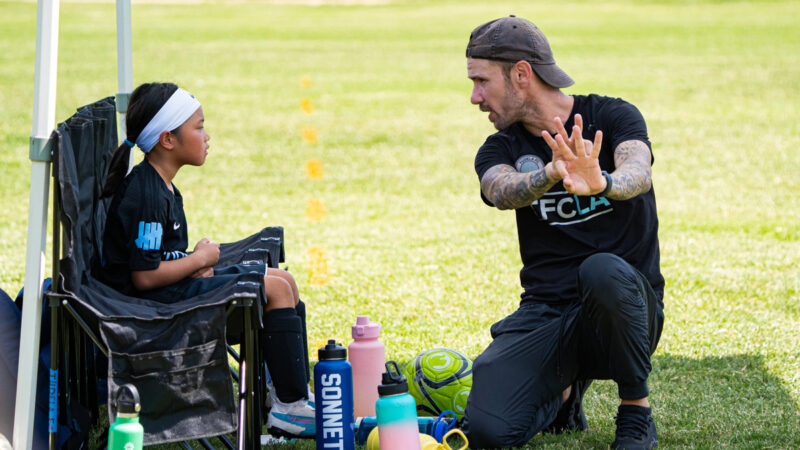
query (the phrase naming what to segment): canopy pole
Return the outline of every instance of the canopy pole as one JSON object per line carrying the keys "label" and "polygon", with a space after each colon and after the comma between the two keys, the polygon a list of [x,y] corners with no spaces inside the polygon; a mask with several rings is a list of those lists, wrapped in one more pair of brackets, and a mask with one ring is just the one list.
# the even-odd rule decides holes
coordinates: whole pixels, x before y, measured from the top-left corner
{"label": "canopy pole", "polygon": [[59,0],[38,0],[34,90],[33,121],[30,154],[32,162],[30,188],[24,292],[24,304],[22,314],[19,359],[14,417],[13,445],[16,450],[26,450],[33,447],[33,432],[38,369],[42,303],[42,286],[45,262],[47,218],[50,172],[49,138],[54,127],[57,69]]}
{"label": "canopy pole", "polygon": [[[119,125],[120,135],[127,138],[127,134],[125,118],[129,97],[133,89],[132,62],[132,37],[131,14],[131,0],[116,0],[117,38],[118,92],[116,96],[117,111],[119,114]],[[130,152],[129,171],[131,170],[134,164],[134,158],[135,152]]]}

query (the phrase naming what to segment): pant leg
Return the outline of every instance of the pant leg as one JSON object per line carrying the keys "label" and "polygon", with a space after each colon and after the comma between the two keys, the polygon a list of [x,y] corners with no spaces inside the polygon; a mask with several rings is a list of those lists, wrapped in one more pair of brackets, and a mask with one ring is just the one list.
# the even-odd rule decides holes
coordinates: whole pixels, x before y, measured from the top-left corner
{"label": "pant leg", "polygon": [[617,383],[621,399],[636,399],[646,397],[649,393],[646,381],[651,370],[650,355],[654,352],[659,340],[663,324],[663,306],[643,275],[620,257],[607,253],[599,253],[588,258],[580,265],[578,277],[578,291],[582,306],[582,311],[579,322],[581,344],[579,344],[581,364],[580,374],[581,378],[612,379]]}
{"label": "pant leg", "polygon": [[[561,393],[571,380],[575,370],[563,366],[559,356],[561,341],[560,336],[574,327],[577,308],[556,308],[541,304],[523,306],[510,316],[495,324],[491,329],[494,339],[484,352],[475,359],[473,366],[473,382],[465,413],[463,428],[467,434],[471,448],[492,448],[521,446],[553,421],[561,404]],[[570,376],[564,372],[574,372]]]}

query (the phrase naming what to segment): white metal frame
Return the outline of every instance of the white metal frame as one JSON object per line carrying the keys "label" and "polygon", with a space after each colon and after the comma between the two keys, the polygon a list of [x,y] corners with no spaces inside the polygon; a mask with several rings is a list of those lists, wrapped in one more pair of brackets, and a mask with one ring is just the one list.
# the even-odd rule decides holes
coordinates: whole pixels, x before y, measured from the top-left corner
{"label": "white metal frame", "polygon": [[[15,450],[27,450],[33,447],[33,434],[42,308],[42,284],[44,275],[47,229],[48,203],[51,163],[49,152],[50,145],[49,138],[54,127],[57,72],[59,0],[38,0],[33,113],[33,127],[30,147],[31,173],[23,307],[22,316],[16,398],[14,417],[13,445]],[[118,85],[118,111],[121,107],[121,135],[125,135],[124,112],[132,87],[132,48],[130,0],[116,0],[117,21]],[[55,387],[51,377],[51,390]]]}

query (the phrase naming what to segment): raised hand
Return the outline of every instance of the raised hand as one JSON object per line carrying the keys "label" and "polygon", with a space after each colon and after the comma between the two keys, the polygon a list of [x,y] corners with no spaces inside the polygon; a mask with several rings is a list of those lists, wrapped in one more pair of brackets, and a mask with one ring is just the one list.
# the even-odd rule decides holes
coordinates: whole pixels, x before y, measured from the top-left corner
{"label": "raised hand", "polygon": [[[553,154],[552,161],[555,165],[556,161],[563,160],[563,158],[558,150],[558,146],[556,142],[549,132],[542,130],[542,136],[551,149]],[[568,136],[567,132],[562,121],[558,116],[554,120],[556,128],[556,136],[561,136],[564,141],[566,141],[569,147],[575,147],[572,141],[572,137]],[[575,114],[574,121],[575,125],[582,129],[583,125],[582,116],[579,114]]]}
{"label": "raised hand", "polygon": [[557,131],[555,138],[545,131],[541,134],[553,152],[553,166],[561,177],[565,188],[568,192],[578,195],[592,195],[603,191],[606,185],[606,181],[601,172],[598,159],[602,143],[602,132],[598,131],[595,135],[594,142],[589,141],[582,138],[582,117],[576,113],[572,133],[569,137],[559,117],[555,119]]}

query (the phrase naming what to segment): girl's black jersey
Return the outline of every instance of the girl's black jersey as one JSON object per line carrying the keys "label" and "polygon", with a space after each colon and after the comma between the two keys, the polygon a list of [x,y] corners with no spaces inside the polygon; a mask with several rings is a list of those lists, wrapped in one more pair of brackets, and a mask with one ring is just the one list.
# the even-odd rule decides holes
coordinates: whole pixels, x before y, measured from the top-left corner
{"label": "girl's black jersey", "polygon": [[102,266],[99,272],[101,279],[110,286],[126,294],[133,295],[137,293],[131,281],[131,271],[150,270],[157,269],[161,261],[178,259],[187,256],[188,235],[182,197],[178,189],[172,184],[174,193],[170,191],[162,178],[145,157],[142,162],[133,168],[116,191],[108,212],[103,241],[103,251]]}

